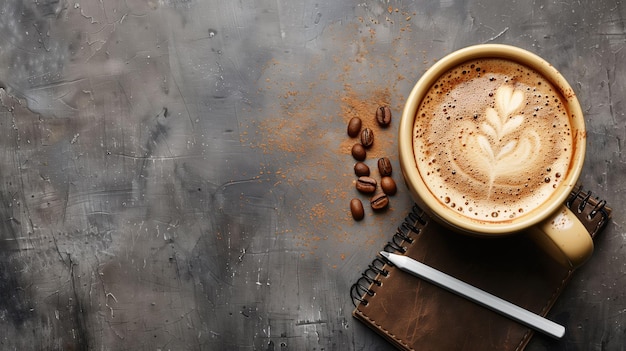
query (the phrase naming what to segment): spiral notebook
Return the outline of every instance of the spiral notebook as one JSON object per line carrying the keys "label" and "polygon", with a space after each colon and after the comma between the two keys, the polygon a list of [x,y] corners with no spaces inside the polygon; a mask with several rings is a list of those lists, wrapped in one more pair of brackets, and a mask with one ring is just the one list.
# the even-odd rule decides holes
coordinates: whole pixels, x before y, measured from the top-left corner
{"label": "spiral notebook", "polygon": [[[533,331],[527,327],[425,281],[401,271],[378,255],[352,286],[350,294],[356,307],[352,315],[402,350],[523,350],[533,335]],[[473,238],[452,233],[430,220],[416,204],[383,250],[390,252],[400,252],[468,283],[538,314],[545,316],[572,277],[573,271],[563,267],[535,246],[533,242],[523,235],[519,235],[491,240]],[[578,188],[569,195],[566,204],[583,223],[592,237],[601,231],[610,220],[611,210],[605,202]]]}

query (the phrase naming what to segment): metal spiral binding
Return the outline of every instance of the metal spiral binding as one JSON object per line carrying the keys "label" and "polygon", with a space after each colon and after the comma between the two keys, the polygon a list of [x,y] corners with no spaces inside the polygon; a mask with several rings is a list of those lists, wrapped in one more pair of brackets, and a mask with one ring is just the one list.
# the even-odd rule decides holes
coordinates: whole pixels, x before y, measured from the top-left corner
{"label": "metal spiral binding", "polygon": [[607,203],[606,200],[600,200],[594,207],[590,213],[589,216],[590,219],[594,218],[600,212],[603,218],[599,225],[603,225],[605,220],[606,221],[608,217],[608,213],[607,213],[605,208]]}
{"label": "metal spiral binding", "polygon": [[[364,305],[368,305],[367,296],[374,296],[375,292],[370,289],[372,285],[382,286],[382,277],[386,277],[389,273],[387,269],[385,269],[385,265],[392,266],[392,264],[383,257],[377,256],[370,264],[366,270],[362,272],[361,277],[351,286],[350,293],[352,301],[355,306],[359,303]],[[414,243],[410,233],[419,234],[420,230],[419,226],[424,226],[427,222],[423,210],[415,204],[412,208],[410,213],[406,216],[403,222],[397,229],[391,240],[384,246],[383,250],[389,252],[406,252],[406,244]]]}
{"label": "metal spiral binding", "polygon": [[[572,192],[566,202],[566,206],[571,209],[577,211],[578,213],[582,213],[589,203],[592,196],[592,192],[590,191],[584,192],[582,185],[579,185],[576,190]],[[590,220],[594,218],[598,214],[602,217],[597,226],[599,228],[605,225],[609,217],[609,215],[605,207],[607,203],[606,200],[600,200],[599,197],[595,197],[594,199],[596,203],[593,208],[587,216]],[[580,203],[576,208],[572,208],[573,202],[578,198],[582,199]]]}
{"label": "metal spiral binding", "polygon": [[583,189],[582,185],[579,185],[576,190],[573,190],[569,197],[567,199],[565,203],[568,208],[571,208],[572,202],[582,193]]}

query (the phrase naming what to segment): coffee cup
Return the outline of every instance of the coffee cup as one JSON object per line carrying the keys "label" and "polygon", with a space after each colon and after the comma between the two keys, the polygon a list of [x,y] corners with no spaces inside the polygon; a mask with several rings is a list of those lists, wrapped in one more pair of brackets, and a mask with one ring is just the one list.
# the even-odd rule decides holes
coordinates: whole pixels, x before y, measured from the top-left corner
{"label": "coffee cup", "polygon": [[423,74],[408,96],[399,126],[399,155],[402,174],[412,196],[430,216],[454,231],[479,237],[499,237],[524,232],[565,267],[576,268],[589,258],[593,250],[593,243],[584,226],[563,203],[576,185],[583,166],[585,155],[586,134],[582,110],[574,92],[563,76],[550,64],[535,54],[513,46],[494,44],[483,44],[460,49],[439,60]]}

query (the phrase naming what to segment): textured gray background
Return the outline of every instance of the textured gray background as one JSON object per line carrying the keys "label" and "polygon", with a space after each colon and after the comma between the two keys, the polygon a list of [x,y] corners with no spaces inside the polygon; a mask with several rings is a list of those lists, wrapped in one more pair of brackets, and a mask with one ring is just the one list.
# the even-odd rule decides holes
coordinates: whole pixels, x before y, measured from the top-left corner
{"label": "textured gray background", "polygon": [[412,205],[402,186],[386,212],[354,224],[346,210],[353,191],[352,159],[346,151],[345,118],[358,109],[352,102],[391,104],[395,118],[391,128],[378,134],[376,156],[389,155],[397,171],[395,132],[403,101],[419,76],[438,58],[461,47],[484,42],[513,44],[541,55],[559,69],[577,91],[589,129],[589,150],[581,182],[615,208],[614,218],[599,239],[594,256],[576,275],[549,315],[567,327],[565,340],[557,342],[535,335],[528,350],[623,350],[626,343],[626,272],[624,216],[626,119],[624,102],[626,70],[626,7],[619,1],[438,1],[136,0],[4,0],[0,5],[0,326],[0,350],[388,350],[391,346],[351,317],[350,286],[392,234]]}

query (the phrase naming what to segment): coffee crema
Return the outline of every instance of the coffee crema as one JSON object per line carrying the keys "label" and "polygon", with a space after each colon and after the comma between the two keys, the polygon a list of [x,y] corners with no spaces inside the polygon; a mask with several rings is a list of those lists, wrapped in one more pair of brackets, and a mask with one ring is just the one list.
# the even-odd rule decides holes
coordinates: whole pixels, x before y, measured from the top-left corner
{"label": "coffee crema", "polygon": [[465,62],[442,75],[430,88],[418,108],[413,131],[413,147],[418,170],[427,187],[439,200],[442,205],[453,209],[464,216],[482,221],[495,222],[507,221],[530,212],[548,200],[568,173],[573,153],[574,140],[565,99],[549,81],[533,69],[508,60],[487,58]]}

